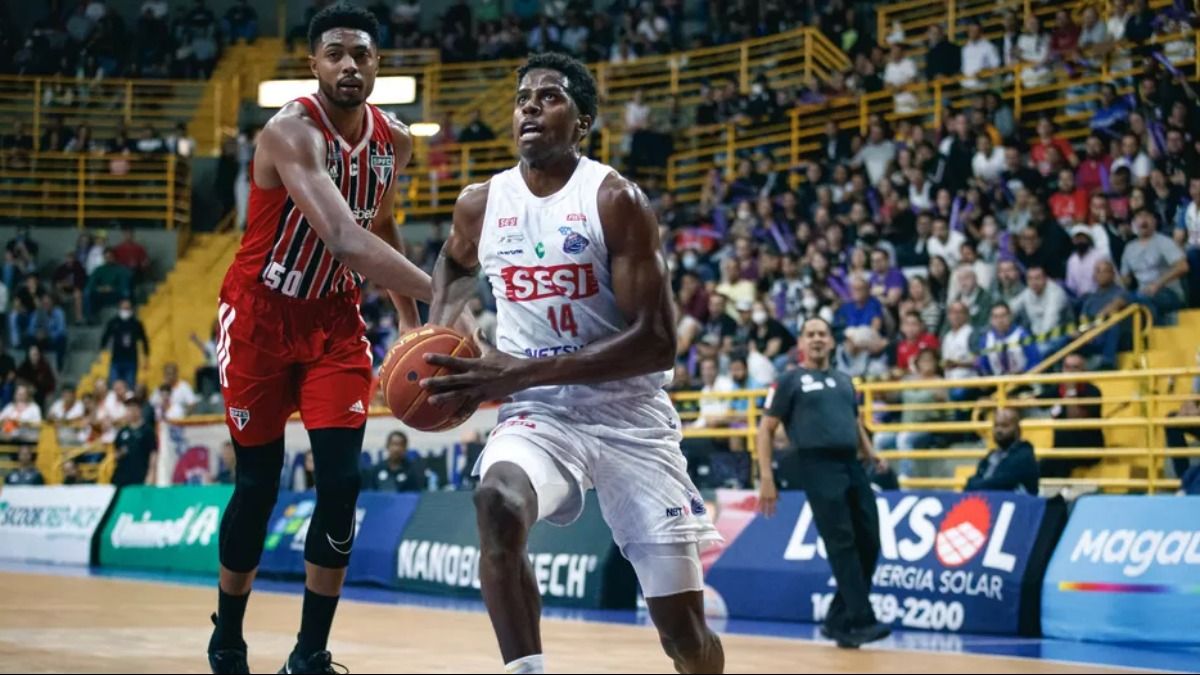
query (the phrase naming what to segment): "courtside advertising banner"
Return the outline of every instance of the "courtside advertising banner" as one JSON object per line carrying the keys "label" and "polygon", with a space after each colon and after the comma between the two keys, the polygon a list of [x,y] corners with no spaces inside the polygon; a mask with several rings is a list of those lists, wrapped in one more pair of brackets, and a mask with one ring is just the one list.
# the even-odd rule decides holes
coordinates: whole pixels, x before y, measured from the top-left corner
{"label": "courtside advertising banner", "polygon": [[[545,604],[583,608],[634,608],[636,600],[636,579],[631,566],[612,541],[611,531],[604,522],[594,493],[588,493],[584,514],[570,526],[558,527],[542,522],[535,525],[530,534],[527,549],[537,586]],[[479,599],[480,595],[479,566],[479,544],[473,495],[469,492],[424,493],[399,543],[395,583],[402,590]]]}
{"label": "courtside advertising banner", "polygon": [[92,540],[116,492],[115,488],[109,485],[98,486],[7,486],[0,493],[0,559],[15,561],[78,565],[89,565]]}
{"label": "courtside advertising banner", "polygon": [[1121,496],[1086,496],[1077,501],[1048,568],[1043,584],[1042,627],[1047,637],[1104,641],[1200,643],[1200,496]]}
{"label": "courtside advertising banner", "polygon": [[[871,600],[879,620],[899,628],[981,633],[1014,634],[1036,630],[1036,602],[1022,599],[1026,575],[1039,575],[1051,546],[1045,543],[1040,565],[1031,563],[1047,509],[1045,499],[1008,493],[878,492],[881,552],[873,579]],[[706,581],[724,601],[729,617],[823,622],[836,589],[825,551],[803,492],[783,492],[774,518],[755,517],[712,565]]]}
{"label": "courtside advertising banner", "polygon": [[[356,515],[356,534],[347,572],[347,582],[394,585],[398,546],[405,528],[419,501],[419,495],[415,493],[400,494],[365,492],[358,496]],[[285,492],[280,494],[268,528],[260,569],[264,573],[287,577],[302,578],[304,574],[304,551],[316,497],[314,491],[300,493]]]}
{"label": "courtside advertising banner", "polygon": [[99,563],[103,566],[216,574],[218,570],[219,529],[222,515],[234,488],[225,484],[208,486],[179,486],[168,488],[133,486],[123,488],[118,495],[117,502],[104,528],[99,547]]}

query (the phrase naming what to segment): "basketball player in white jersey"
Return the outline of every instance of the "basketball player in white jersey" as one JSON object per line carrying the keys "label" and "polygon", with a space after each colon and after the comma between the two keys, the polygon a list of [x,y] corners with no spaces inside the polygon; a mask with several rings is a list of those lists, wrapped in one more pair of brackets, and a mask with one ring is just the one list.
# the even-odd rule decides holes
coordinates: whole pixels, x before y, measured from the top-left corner
{"label": "basketball player in white jersey", "polygon": [[722,672],[725,660],[720,640],[705,626],[700,545],[720,540],[689,477],[680,447],[680,421],[664,389],[674,364],[675,331],[668,279],[655,217],[641,189],[609,167],[581,156],[579,148],[596,116],[596,84],[584,65],[561,54],[534,55],[520,71],[512,122],[520,163],[485,183],[465,187],[455,206],[452,231],[435,266],[430,324],[449,325],[474,291],[479,267],[488,275],[498,306],[497,348],[484,345],[479,360],[430,355],[426,359],[455,373],[423,381],[435,404],[472,406],[487,400],[506,400],[477,467],[482,478],[475,496],[481,547],[479,580],[508,672],[544,672],[540,631],[540,596],[525,550],[529,530],[538,519],[565,526],[580,516],[586,490],[594,488],[616,543],[633,565],[664,648],[679,672]]}

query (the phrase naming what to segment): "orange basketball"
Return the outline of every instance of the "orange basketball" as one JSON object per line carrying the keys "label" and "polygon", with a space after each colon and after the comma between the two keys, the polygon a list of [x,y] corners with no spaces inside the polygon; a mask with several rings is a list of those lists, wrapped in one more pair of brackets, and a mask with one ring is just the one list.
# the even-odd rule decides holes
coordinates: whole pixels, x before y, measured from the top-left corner
{"label": "orange basketball", "polygon": [[469,406],[458,409],[428,404],[429,392],[419,386],[423,379],[449,374],[446,368],[427,363],[424,358],[426,354],[434,353],[466,358],[476,358],[481,355],[474,341],[449,328],[437,326],[428,326],[409,331],[400,336],[389,351],[380,370],[380,384],[385,401],[395,417],[414,429],[425,431],[443,431],[459,425],[475,411]]}

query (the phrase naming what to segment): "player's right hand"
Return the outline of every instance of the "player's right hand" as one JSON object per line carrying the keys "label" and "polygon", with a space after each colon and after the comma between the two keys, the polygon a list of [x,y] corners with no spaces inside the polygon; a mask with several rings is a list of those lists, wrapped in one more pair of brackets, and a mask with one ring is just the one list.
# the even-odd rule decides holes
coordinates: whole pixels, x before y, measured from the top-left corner
{"label": "player's right hand", "polygon": [[759,491],[758,505],[758,509],[761,514],[769,518],[775,515],[778,499],[778,492],[772,476],[762,480]]}

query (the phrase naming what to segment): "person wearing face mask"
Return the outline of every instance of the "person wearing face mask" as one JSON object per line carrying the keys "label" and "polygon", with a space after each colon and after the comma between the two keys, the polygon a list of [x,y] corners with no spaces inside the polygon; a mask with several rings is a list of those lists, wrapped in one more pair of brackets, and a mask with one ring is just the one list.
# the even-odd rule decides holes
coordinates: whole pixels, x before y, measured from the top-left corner
{"label": "person wearing face mask", "polygon": [[111,358],[109,384],[119,380],[129,383],[136,382],[138,369],[139,344],[141,348],[141,355],[148,358],[149,354],[149,344],[144,326],[140,320],[134,316],[133,302],[127,298],[120,301],[118,315],[109,321],[102,335],[100,345],[101,349],[110,348]]}
{"label": "person wearing face mask", "polygon": [[1094,271],[1097,262],[1110,258],[1108,251],[1094,245],[1092,228],[1082,224],[1071,227],[1071,234],[1074,246],[1074,251],[1068,260],[1065,286],[1075,297],[1080,298],[1092,292],[1097,288]]}
{"label": "person wearing face mask", "polygon": [[780,358],[786,359],[787,353],[796,345],[796,340],[792,333],[781,323],[769,314],[766,306],[763,302],[759,301],[753,304],[751,315],[752,326],[750,330],[749,345],[752,350],[774,361]]}

